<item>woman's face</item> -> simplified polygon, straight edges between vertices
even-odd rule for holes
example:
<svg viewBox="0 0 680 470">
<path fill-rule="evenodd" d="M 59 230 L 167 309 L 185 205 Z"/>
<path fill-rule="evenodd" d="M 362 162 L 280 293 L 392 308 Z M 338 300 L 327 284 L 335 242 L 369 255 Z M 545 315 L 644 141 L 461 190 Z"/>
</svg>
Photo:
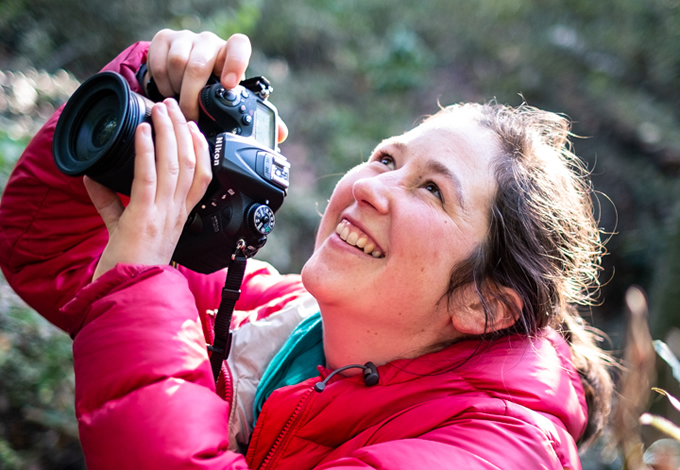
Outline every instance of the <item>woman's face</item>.
<svg viewBox="0 0 680 470">
<path fill-rule="evenodd" d="M 303 269 L 303 281 L 308 290 L 324 305 L 347 306 L 347 316 L 353 312 L 371 312 L 371 321 L 395 327 L 407 327 L 447 311 L 447 301 L 443 300 L 452 270 L 457 264 L 467 259 L 485 238 L 489 223 L 489 212 L 496 185 L 490 162 L 499 152 L 495 135 L 475 122 L 470 111 L 459 111 L 453 114 L 435 118 L 403 135 L 387 139 L 376 148 L 369 161 L 350 170 L 336 186 L 324 215 L 317 235 L 314 253 Z"/>
</svg>

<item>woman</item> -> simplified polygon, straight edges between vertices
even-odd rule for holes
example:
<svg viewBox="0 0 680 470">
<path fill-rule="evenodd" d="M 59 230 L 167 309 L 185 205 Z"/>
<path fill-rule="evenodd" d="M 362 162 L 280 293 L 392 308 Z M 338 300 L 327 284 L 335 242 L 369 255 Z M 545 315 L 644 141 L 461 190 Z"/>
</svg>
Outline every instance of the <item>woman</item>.
<svg viewBox="0 0 680 470">
<path fill-rule="evenodd" d="M 250 47 L 246 37 L 234 36 L 226 43 L 209 34 L 163 31 L 149 44 L 135 44 L 106 68 L 121 72 L 139 92 L 134 75 L 145 61 L 164 96 L 180 94 L 179 105 L 170 99 L 153 107 L 154 142 L 147 124 L 140 125 L 136 137 L 135 179 L 129 204 L 125 207 L 114 193 L 92 181 L 67 179 L 54 170 L 50 150 L 55 116 L 28 146 L 8 185 L 0 209 L 2 267 L 10 283 L 33 307 L 74 336 L 77 416 L 88 468 L 443 468 L 580 468 L 576 444 L 600 432 L 607 411 L 611 384 L 594 343 L 572 305 L 585 302 L 595 282 L 601 247 L 581 166 L 567 148 L 568 124 L 558 116 L 524 107 L 461 105 L 444 109 L 408 133 L 382 141 L 367 162 L 349 171 L 337 185 L 321 221 L 314 252 L 300 276 L 281 276 L 268 266 L 251 261 L 237 306 L 235 344 L 215 390 L 205 347 L 225 273 L 206 276 L 167 266 L 188 212 L 204 193 L 210 176 L 206 142 L 189 119 L 197 117 L 196 94 L 211 72 L 221 76 L 224 86 L 233 87 L 246 68 Z"/>
</svg>

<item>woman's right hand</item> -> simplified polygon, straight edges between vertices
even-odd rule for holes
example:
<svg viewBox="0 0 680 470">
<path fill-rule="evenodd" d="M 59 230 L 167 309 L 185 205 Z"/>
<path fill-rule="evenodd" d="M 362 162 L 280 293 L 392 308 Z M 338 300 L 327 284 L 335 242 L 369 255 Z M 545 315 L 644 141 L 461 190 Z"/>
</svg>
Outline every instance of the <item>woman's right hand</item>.
<svg viewBox="0 0 680 470">
<path fill-rule="evenodd" d="M 155 35 L 149 47 L 147 63 L 149 72 L 154 79 L 160 93 L 167 97 L 179 96 L 179 105 L 187 119 L 196 121 L 198 117 L 198 96 L 212 74 L 221 78 L 222 85 L 229 90 L 236 87 L 246 71 L 252 50 L 248 37 L 242 34 L 235 34 L 226 41 L 211 32 L 194 33 L 190 31 L 174 31 L 165 28 Z"/>
<path fill-rule="evenodd" d="M 187 119 L 197 121 L 199 114 L 199 96 L 211 75 L 218 76 L 224 88 L 231 89 L 237 86 L 245 74 L 252 51 L 250 40 L 244 34 L 234 34 L 226 41 L 211 32 L 194 33 L 190 31 L 176 31 L 165 29 L 157 33 L 150 44 L 147 61 L 149 73 L 154 79 L 160 93 L 167 97 L 179 96 L 179 105 Z M 282 142 L 287 136 L 288 132 L 284 123 L 279 119 L 278 141 Z"/>
</svg>

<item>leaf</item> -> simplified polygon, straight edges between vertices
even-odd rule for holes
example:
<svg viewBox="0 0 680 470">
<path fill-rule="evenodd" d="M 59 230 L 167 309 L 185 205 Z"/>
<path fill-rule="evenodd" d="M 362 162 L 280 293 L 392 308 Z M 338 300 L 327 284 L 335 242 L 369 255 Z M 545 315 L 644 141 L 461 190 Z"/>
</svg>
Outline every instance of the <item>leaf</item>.
<svg viewBox="0 0 680 470">
<path fill-rule="evenodd" d="M 680 411 L 680 400 L 677 399 L 664 390 L 659 388 L 653 387 L 651 389 L 667 397 L 676 410 Z"/>
<path fill-rule="evenodd" d="M 676 440 L 680 442 L 680 427 L 677 426 L 670 421 L 660 416 L 654 415 L 647 413 L 645 413 L 640 416 L 639 421 L 641 425 L 650 425 L 660 431 L 666 434 Z"/>
</svg>

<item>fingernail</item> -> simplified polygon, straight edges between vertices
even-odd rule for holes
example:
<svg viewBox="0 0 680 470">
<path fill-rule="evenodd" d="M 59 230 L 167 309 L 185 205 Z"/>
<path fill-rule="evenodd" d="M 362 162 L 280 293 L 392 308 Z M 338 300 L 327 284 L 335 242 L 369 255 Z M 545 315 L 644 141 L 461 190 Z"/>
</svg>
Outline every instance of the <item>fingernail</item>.
<svg viewBox="0 0 680 470">
<path fill-rule="evenodd" d="M 230 73 L 226 76 L 225 80 L 231 87 L 235 87 L 238 83 L 238 78 L 236 74 L 234 73 Z"/>
</svg>

